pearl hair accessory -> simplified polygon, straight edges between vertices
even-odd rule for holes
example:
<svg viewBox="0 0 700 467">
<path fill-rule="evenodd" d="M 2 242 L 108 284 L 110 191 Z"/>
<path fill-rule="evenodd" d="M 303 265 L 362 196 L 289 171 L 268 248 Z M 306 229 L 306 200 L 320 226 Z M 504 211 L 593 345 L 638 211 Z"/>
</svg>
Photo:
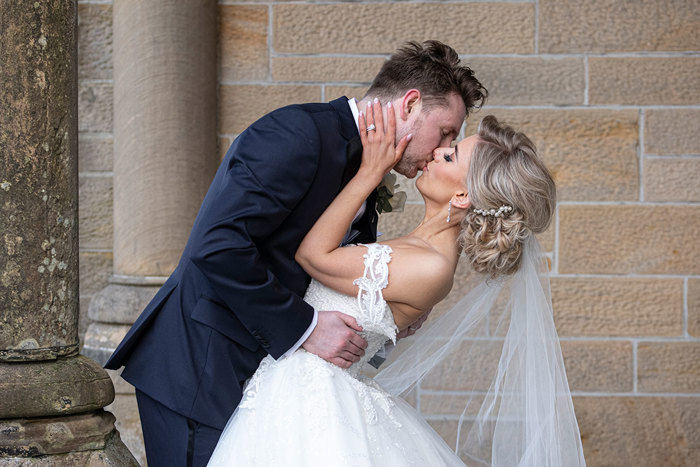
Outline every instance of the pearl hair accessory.
<svg viewBox="0 0 700 467">
<path fill-rule="evenodd" d="M 474 212 L 483 216 L 488 216 L 488 215 L 496 217 L 500 217 L 506 213 L 513 211 L 513 207 L 508 205 L 502 205 L 498 210 L 494 209 L 474 209 Z"/>
</svg>

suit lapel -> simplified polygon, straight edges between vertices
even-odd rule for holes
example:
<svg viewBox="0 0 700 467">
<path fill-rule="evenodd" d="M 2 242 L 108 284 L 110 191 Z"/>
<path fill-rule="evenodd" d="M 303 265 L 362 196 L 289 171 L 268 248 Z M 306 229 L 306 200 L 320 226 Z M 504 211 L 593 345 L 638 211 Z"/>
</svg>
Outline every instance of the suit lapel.
<svg viewBox="0 0 700 467">
<path fill-rule="evenodd" d="M 338 191 L 339 193 L 357 172 L 361 164 L 362 152 L 362 145 L 359 136 L 357 136 L 348 142 L 346 149 L 346 165 L 342 176 L 341 185 Z"/>
</svg>

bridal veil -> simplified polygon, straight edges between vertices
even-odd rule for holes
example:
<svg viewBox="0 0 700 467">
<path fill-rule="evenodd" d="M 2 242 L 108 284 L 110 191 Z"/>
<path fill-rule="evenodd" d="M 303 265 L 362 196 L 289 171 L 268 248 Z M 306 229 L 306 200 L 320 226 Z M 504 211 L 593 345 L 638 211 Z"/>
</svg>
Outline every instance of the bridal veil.
<svg viewBox="0 0 700 467">
<path fill-rule="evenodd" d="M 395 395 L 406 394 L 419 383 L 428 372 L 446 359 L 461 359 L 479 371 L 465 375 L 469 380 L 466 390 L 460 392 L 464 409 L 458 421 L 455 451 L 471 466 L 518 467 L 565 467 L 585 465 L 581 440 L 564 366 L 558 336 L 554 325 L 547 262 L 536 239 L 532 235 L 526 242 L 520 269 L 513 276 L 496 279 L 485 279 L 450 310 L 419 332 L 405 350 L 374 377 L 386 390 Z"/>
</svg>

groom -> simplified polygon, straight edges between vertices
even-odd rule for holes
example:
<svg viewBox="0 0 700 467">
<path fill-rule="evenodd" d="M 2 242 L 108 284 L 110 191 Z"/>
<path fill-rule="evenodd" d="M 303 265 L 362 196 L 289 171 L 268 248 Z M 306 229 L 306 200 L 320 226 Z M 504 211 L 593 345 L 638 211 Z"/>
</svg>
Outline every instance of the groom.
<svg viewBox="0 0 700 467">
<path fill-rule="evenodd" d="M 461 66 L 455 50 L 435 40 L 422 43 L 408 43 L 385 63 L 361 102 L 340 98 L 326 104 L 293 105 L 276 110 L 251 125 L 231 145 L 204 200 L 177 268 L 140 316 L 107 363 L 109 370 L 125 366 L 122 377 L 135 386 L 149 466 L 205 466 L 227 421 L 241 399 L 243 383 L 251 377 L 266 354 L 278 360 L 301 347 L 341 367 L 347 367 L 361 358 L 367 343 L 354 332 L 361 330 L 353 318 L 333 310 L 315 310 L 302 300 L 310 279 L 294 260 L 295 251 L 308 230 L 360 166 L 362 149 L 357 126 L 358 112 L 376 97 L 384 104 L 392 100 L 397 119 L 397 140 L 410 133 L 413 137 L 395 170 L 411 179 L 433 158 L 432 151 L 439 146 L 450 146 L 470 109 L 484 101 L 486 92 L 468 67 Z M 346 242 L 375 242 L 377 215 L 372 195 L 346 235 Z"/>
</svg>

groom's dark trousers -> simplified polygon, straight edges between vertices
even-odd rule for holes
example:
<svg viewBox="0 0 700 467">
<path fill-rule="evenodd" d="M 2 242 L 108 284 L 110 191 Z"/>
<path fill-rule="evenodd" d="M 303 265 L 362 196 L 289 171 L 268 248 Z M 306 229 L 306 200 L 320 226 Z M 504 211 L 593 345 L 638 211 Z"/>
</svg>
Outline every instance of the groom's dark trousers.
<svg viewBox="0 0 700 467">
<path fill-rule="evenodd" d="M 161 463 L 158 458 L 181 448 L 182 433 L 194 431 L 192 465 L 204 465 L 214 447 L 210 441 L 198 442 L 197 427 L 221 431 L 241 399 L 243 383 L 253 374 L 266 354 L 278 359 L 300 339 L 313 321 L 313 310 L 302 298 L 310 279 L 293 259 L 301 240 L 343 186 L 356 173 L 362 158 L 358 130 L 345 97 L 326 104 L 291 105 L 266 115 L 243 132 L 230 147 L 217 172 L 199 212 L 177 268 L 147 306 L 105 366 L 112 370 L 125 366 L 121 376 L 136 387 L 149 465 L 187 466 L 187 456 Z M 376 241 L 376 211 L 371 197 L 365 215 L 352 226 L 361 233 L 354 241 L 369 242 Z"/>
</svg>

